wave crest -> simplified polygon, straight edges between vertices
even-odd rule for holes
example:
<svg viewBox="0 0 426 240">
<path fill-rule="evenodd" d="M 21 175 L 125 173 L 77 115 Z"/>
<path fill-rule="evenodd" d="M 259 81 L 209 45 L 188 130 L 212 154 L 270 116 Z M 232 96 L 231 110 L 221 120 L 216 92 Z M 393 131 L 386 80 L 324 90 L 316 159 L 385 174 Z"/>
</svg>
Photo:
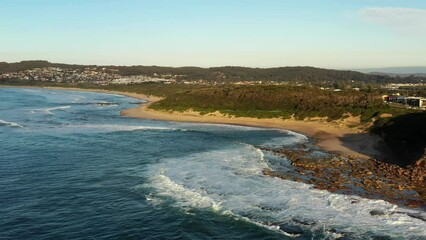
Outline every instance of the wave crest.
<svg viewBox="0 0 426 240">
<path fill-rule="evenodd" d="M 419 211 L 400 208 L 382 200 L 372 200 L 354 196 L 334 194 L 323 190 L 313 189 L 311 185 L 266 176 L 262 174 L 262 169 L 267 168 L 268 156 L 255 147 L 244 144 L 237 144 L 228 148 L 193 154 L 177 159 L 168 159 L 158 164 L 151 165 L 147 170 L 148 180 L 147 187 L 155 190 L 150 194 L 170 197 L 175 200 L 177 208 L 208 208 L 219 209 L 221 214 L 228 214 L 264 227 L 281 231 L 286 235 L 293 235 L 303 234 L 305 228 L 312 232 L 317 232 L 336 239 L 339 235 L 362 239 L 365 233 L 370 232 L 397 237 L 405 236 L 408 232 L 411 237 L 423 236 L 426 232 L 425 222 L 420 219 L 424 217 Z M 375 209 L 387 213 L 396 213 L 382 216 L 373 216 L 370 212 Z M 307 223 L 300 223 L 296 219 L 305 219 Z M 298 228 L 292 229 L 293 224 Z M 353 199 L 357 200 L 355 205 Z"/>
<path fill-rule="evenodd" d="M 148 130 L 155 131 L 187 131 L 184 129 L 173 128 L 165 127 L 145 126 L 120 125 L 104 124 L 88 124 L 84 125 L 67 125 L 68 128 L 89 129 L 103 131 L 109 132 L 130 131 L 143 130 L 150 131 Z"/>
<path fill-rule="evenodd" d="M 48 108 L 38 109 L 34 109 L 30 112 L 34 113 L 38 112 L 42 112 L 48 115 L 53 115 L 55 114 L 51 111 L 60 110 L 62 110 L 71 108 L 71 106 L 61 106 L 57 107 Z"/>
<path fill-rule="evenodd" d="M 25 127 L 19 124 L 18 123 L 5 121 L 0 119 L 0 126 L 3 126 L 15 128 L 22 128 Z"/>
</svg>

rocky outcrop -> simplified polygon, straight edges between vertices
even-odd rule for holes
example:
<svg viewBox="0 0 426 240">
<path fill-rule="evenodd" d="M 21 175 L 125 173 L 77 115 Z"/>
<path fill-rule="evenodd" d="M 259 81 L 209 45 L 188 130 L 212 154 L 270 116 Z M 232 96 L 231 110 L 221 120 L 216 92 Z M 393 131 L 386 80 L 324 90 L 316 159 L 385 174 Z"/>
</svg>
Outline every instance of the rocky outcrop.
<svg viewBox="0 0 426 240">
<path fill-rule="evenodd" d="M 330 154 L 325 157 L 320 158 L 312 156 L 312 151 L 307 150 L 306 146 L 299 146 L 292 149 L 282 149 L 278 150 L 270 149 L 262 149 L 265 151 L 270 151 L 289 160 L 292 165 L 293 171 L 288 171 L 284 172 L 276 169 L 265 169 L 263 173 L 270 176 L 313 184 L 315 188 L 327 190 L 333 192 L 359 196 L 372 199 L 382 199 L 399 205 L 418 208 L 426 208 L 426 158 L 418 161 L 415 166 L 403 167 L 382 162 L 373 159 L 367 160 L 359 159 L 352 157 L 343 158 L 335 154 Z"/>
</svg>

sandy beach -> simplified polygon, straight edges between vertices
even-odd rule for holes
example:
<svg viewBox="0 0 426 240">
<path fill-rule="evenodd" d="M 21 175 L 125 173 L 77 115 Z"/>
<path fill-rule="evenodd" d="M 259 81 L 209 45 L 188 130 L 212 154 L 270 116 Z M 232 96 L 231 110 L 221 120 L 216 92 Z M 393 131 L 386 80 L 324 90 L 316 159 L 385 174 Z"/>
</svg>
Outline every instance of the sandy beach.
<svg viewBox="0 0 426 240">
<path fill-rule="evenodd" d="M 139 107 L 125 110 L 120 113 L 124 116 L 137 118 L 152 119 L 168 121 L 204 123 L 227 124 L 258 127 L 275 128 L 293 131 L 303 134 L 315 140 L 318 146 L 325 150 L 335 152 L 347 156 L 366 159 L 379 156 L 380 154 L 376 147 L 380 139 L 367 133 L 364 133 L 357 129 L 350 128 L 346 126 L 317 121 L 304 121 L 291 119 L 285 120 L 277 118 L 269 118 L 261 119 L 245 117 L 234 117 L 226 116 L 218 112 L 203 115 L 194 111 L 177 112 L 167 111 L 157 111 L 149 108 L 149 105 L 154 102 L 160 100 L 160 98 L 153 99 L 151 98 L 148 103 L 143 104 Z M 144 99 L 143 94 L 138 97 Z"/>
<path fill-rule="evenodd" d="M 58 87 L 42 87 L 46 89 L 94 92 L 123 95 L 146 101 L 137 108 L 127 109 L 121 112 L 121 115 L 128 117 L 168 121 L 185 122 L 204 123 L 225 124 L 272 128 L 288 130 L 303 134 L 313 139 L 318 146 L 327 151 L 336 152 L 344 156 L 366 159 L 380 157 L 380 152 L 376 149 L 380 138 L 360 131 L 359 129 L 346 127 L 344 124 L 334 124 L 316 120 L 306 121 L 290 119 L 269 118 L 261 119 L 245 117 L 234 117 L 226 116 L 218 112 L 202 115 L 194 111 L 177 112 L 165 111 L 158 111 L 150 109 L 149 105 L 163 98 L 159 97 L 136 93 L 95 89 L 68 88 Z M 16 87 L 14 86 L 0 86 L 3 87 Z"/>
</svg>

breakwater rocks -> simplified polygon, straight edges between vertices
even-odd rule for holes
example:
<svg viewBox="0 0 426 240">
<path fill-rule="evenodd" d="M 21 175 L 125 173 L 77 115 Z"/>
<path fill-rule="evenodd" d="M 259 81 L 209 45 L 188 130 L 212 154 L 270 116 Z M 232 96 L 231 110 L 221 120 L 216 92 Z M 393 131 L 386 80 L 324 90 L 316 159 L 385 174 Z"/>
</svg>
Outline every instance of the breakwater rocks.
<svg viewBox="0 0 426 240">
<path fill-rule="evenodd" d="M 368 160 L 358 159 L 354 157 L 349 157 L 345 158 L 333 153 L 319 155 L 314 152 L 318 151 L 312 146 L 300 145 L 290 149 L 274 149 L 262 148 L 263 151 L 268 151 L 274 154 L 287 159 L 291 162 L 291 171 L 286 170 L 284 171 L 279 168 L 269 169 L 264 169 L 263 173 L 269 176 L 312 184 L 315 188 L 322 189 L 337 193 L 359 196 L 372 199 L 381 199 L 402 206 L 426 209 L 426 158 L 417 161 L 415 165 L 404 168 L 372 159 Z"/>
</svg>

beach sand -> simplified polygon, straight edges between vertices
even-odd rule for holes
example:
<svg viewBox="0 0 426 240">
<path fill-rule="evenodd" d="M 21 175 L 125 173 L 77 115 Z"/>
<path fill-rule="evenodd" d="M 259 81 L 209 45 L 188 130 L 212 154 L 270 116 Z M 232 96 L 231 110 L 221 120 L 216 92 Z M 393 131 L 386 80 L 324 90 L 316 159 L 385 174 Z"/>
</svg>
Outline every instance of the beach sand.
<svg viewBox="0 0 426 240">
<path fill-rule="evenodd" d="M 183 122 L 205 123 L 226 124 L 260 127 L 284 129 L 300 133 L 305 135 L 315 140 L 316 145 L 327 151 L 336 152 L 344 156 L 366 159 L 373 157 L 374 158 L 378 157 L 381 153 L 376 149 L 381 138 L 362 132 L 358 129 L 350 128 L 344 125 L 340 126 L 332 123 L 317 121 L 306 121 L 290 119 L 285 120 L 277 118 L 269 118 L 261 119 L 245 117 L 240 117 L 226 116 L 218 112 L 211 113 L 203 115 L 194 111 L 177 112 L 167 111 L 159 111 L 148 108 L 150 104 L 159 100 L 157 99 L 136 108 L 129 109 L 122 111 L 122 115 L 128 117 Z"/>
</svg>

